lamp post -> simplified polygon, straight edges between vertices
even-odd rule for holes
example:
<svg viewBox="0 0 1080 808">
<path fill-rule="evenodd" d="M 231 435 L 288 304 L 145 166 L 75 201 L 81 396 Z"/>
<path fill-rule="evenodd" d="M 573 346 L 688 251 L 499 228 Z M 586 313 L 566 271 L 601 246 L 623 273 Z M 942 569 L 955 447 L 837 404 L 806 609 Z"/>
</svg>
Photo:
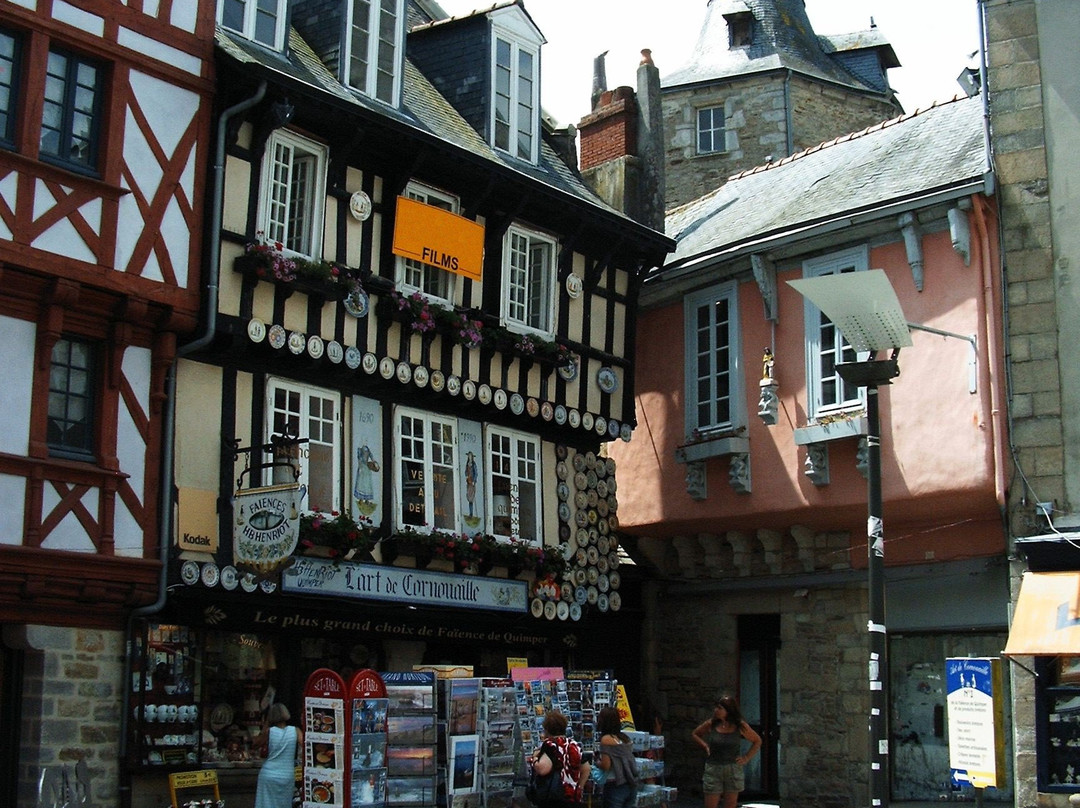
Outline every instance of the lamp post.
<svg viewBox="0 0 1080 808">
<path fill-rule="evenodd" d="M 870 705 L 868 727 L 869 796 L 871 808 L 887 808 L 889 801 L 889 685 L 884 574 L 884 530 L 881 488 L 881 450 L 878 388 L 899 375 L 897 356 L 900 348 L 912 345 L 909 329 L 894 291 L 882 269 L 787 281 L 830 319 L 855 351 L 871 353 L 868 360 L 837 364 L 836 371 L 849 384 L 866 388 L 867 397 L 868 501 L 867 538 L 868 568 L 868 674 Z M 891 351 L 889 358 L 873 358 L 880 351 Z"/>
</svg>

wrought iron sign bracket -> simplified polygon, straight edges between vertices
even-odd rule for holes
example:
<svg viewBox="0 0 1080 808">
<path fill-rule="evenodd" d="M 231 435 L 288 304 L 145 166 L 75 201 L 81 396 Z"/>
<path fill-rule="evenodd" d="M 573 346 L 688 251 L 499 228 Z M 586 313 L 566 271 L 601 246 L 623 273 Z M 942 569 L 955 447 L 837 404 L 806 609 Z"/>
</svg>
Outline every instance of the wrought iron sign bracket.
<svg viewBox="0 0 1080 808">
<path fill-rule="evenodd" d="M 299 438 L 288 433 L 272 435 L 268 443 L 260 445 L 241 448 L 239 438 L 227 442 L 233 453 L 233 462 L 238 461 L 243 454 L 245 465 L 236 481 L 238 490 L 242 489 L 245 476 L 255 472 L 271 468 L 290 467 L 294 481 L 299 480 L 300 468 L 288 451 L 292 447 L 307 443 L 309 438 Z M 252 463 L 252 455 L 257 452 L 262 456 L 268 455 L 271 459 L 265 462 Z"/>
</svg>

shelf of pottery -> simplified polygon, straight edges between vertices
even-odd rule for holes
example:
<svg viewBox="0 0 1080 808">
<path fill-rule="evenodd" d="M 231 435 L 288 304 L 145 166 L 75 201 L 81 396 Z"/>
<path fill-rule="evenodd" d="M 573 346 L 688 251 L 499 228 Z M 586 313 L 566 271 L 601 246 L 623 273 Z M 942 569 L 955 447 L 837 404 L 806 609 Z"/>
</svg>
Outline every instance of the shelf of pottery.
<svg viewBox="0 0 1080 808">
<path fill-rule="evenodd" d="M 138 756 L 138 763 L 149 765 L 187 765 L 198 761 L 200 715 L 195 688 L 196 675 L 193 650 L 194 638 L 187 627 L 170 625 L 151 625 L 136 641 L 136 652 L 133 657 L 132 690 L 133 731 L 136 741 L 133 748 Z"/>
</svg>

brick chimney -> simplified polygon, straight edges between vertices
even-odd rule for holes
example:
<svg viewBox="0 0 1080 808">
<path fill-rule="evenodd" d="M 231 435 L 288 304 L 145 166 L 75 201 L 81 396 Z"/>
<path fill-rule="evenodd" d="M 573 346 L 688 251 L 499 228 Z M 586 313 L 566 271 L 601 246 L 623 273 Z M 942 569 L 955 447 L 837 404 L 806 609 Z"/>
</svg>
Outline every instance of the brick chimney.
<svg viewBox="0 0 1080 808">
<path fill-rule="evenodd" d="M 651 58 L 651 51 L 643 50 L 637 77 L 638 89 L 623 86 L 607 91 L 605 83 L 603 54 L 594 62 L 593 109 L 579 122 L 580 144 L 580 166 L 582 175 L 601 198 L 630 217 L 659 231 L 664 227 L 664 190 L 663 141 L 659 73 Z"/>
</svg>

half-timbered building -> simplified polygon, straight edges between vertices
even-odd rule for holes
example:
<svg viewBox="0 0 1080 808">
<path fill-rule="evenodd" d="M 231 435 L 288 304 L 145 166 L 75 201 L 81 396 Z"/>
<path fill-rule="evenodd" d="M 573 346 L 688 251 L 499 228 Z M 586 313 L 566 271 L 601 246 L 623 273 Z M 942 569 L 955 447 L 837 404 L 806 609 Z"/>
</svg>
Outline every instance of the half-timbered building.
<svg viewBox="0 0 1080 808">
<path fill-rule="evenodd" d="M 128 3 L 27 0 L 0 4 L 0 320 L 4 373 L 0 396 L 0 620 L 3 631 L 0 715 L 7 736 L 0 753 L 0 804 L 35 805 L 64 793 L 108 805 L 118 790 L 117 732 L 123 696 L 123 637 L 130 612 L 153 604 L 163 590 L 159 495 L 168 377 L 178 342 L 197 325 L 200 299 L 201 219 L 211 115 L 213 11 L 211 2 Z"/>
<path fill-rule="evenodd" d="M 644 271 L 662 261 L 670 240 L 603 203 L 580 179 L 569 140 L 540 114 L 540 66 L 544 38 L 520 1 L 504 2 L 465 17 L 449 18 L 431 2 L 282 2 L 258 6 L 221 3 L 217 22 L 218 130 L 224 137 L 208 225 L 208 305 L 200 338 L 179 348 L 175 458 L 170 468 L 177 498 L 168 602 L 143 633 L 129 763 L 145 774 L 138 794 L 149 799 L 168 765 L 188 761 L 221 769 L 225 792 L 238 795 L 253 788 L 258 759 L 250 733 L 268 696 L 298 709 L 301 686 L 312 669 L 409 671 L 416 665 L 453 663 L 483 675 L 506 675 L 507 656 L 551 665 L 611 665 L 633 652 L 615 631 L 588 631 L 633 619 L 620 582 L 614 466 L 604 450 L 609 441 L 628 440 L 634 427 L 632 340 L 636 299 Z M 177 702 L 213 712 L 175 732 L 146 715 Z"/>
</svg>

